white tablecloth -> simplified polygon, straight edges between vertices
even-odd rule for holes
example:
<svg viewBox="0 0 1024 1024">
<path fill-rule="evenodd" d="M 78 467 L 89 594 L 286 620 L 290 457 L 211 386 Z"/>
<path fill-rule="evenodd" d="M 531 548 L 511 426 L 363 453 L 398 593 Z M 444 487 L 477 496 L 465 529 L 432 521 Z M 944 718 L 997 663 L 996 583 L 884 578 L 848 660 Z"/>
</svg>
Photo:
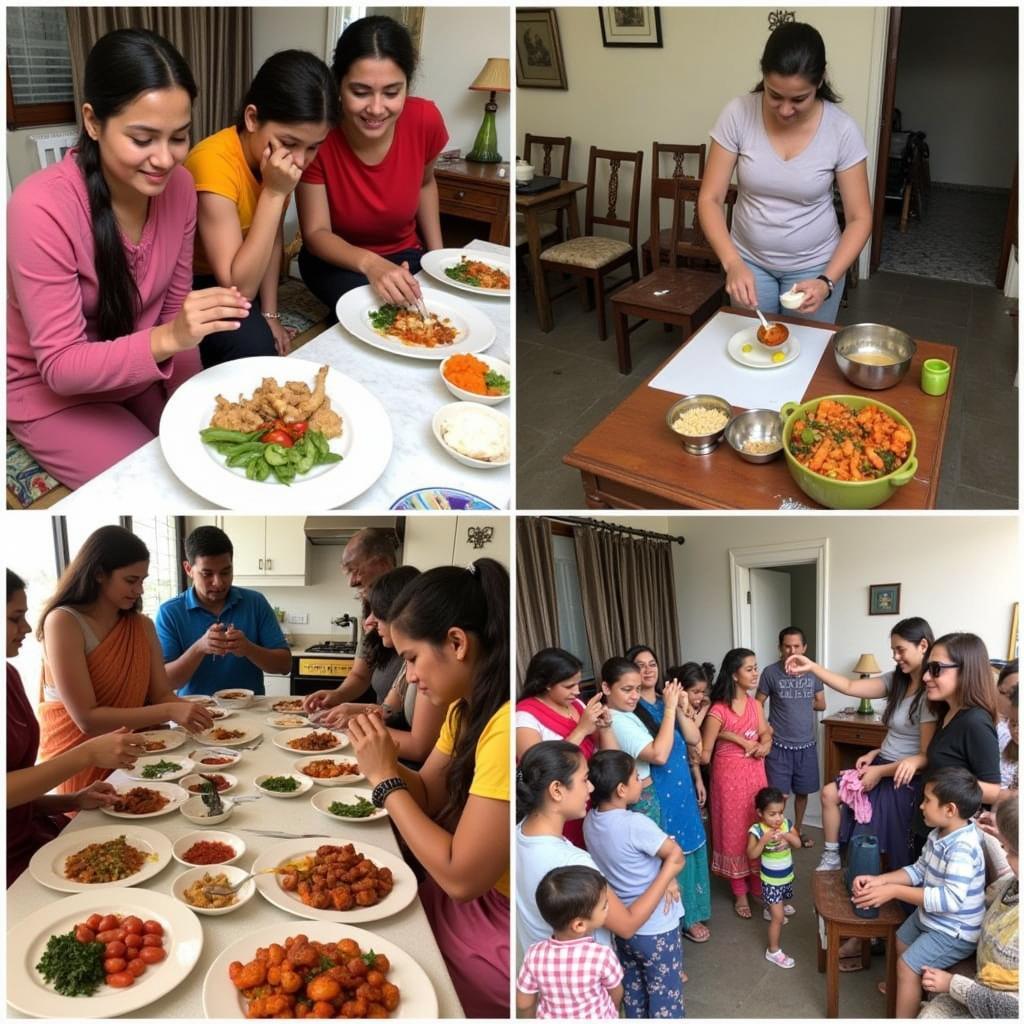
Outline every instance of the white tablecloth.
<svg viewBox="0 0 1024 1024">
<path fill-rule="evenodd" d="M 445 386 L 438 372 L 439 361 L 408 358 L 378 350 L 355 338 L 337 324 L 296 350 L 298 358 L 329 364 L 364 385 L 381 400 L 391 419 L 395 446 L 385 471 L 372 487 L 344 507 L 351 509 L 387 510 L 402 495 L 419 488 L 443 486 L 467 491 L 486 499 L 499 508 L 510 508 L 512 496 L 511 467 L 481 469 L 462 465 L 441 449 L 432 432 L 432 417 L 439 407 L 456 400 Z M 210 502 L 184 485 L 170 470 L 156 438 L 54 505 L 61 515 L 77 511 L 106 512 L 113 508 L 129 511 L 140 507 L 157 508 L 169 515 L 212 507 Z M 488 298 L 447 286 L 421 272 L 418 279 L 431 288 L 442 290 L 484 312 L 495 324 L 498 336 L 487 353 L 510 362 L 510 304 L 507 298 Z M 508 256 L 509 248 L 474 240 L 467 248 Z M 508 414 L 510 402 L 499 407 Z M 238 509 L 250 513 L 257 509 Z"/>
<path fill-rule="evenodd" d="M 357 824 L 330 821 L 311 807 L 310 800 L 320 787 L 316 786 L 306 795 L 289 800 L 267 797 L 237 806 L 230 818 L 216 829 L 237 833 L 247 844 L 246 852 L 235 865 L 248 869 L 264 850 L 283 840 L 259 837 L 239 830 L 245 827 L 275 829 L 299 833 L 322 833 L 343 842 L 365 843 L 401 855 L 389 819 Z M 282 938 L 300 932 L 303 920 L 272 905 L 258 893 L 247 904 L 231 914 L 220 916 L 200 915 L 205 941 L 200 959 L 185 981 L 166 996 L 127 1016 L 145 1018 L 202 1019 L 201 993 L 206 973 L 217 956 L 244 933 L 279 923 Z M 442 1019 L 464 1016 L 440 952 L 418 898 L 401 912 L 378 921 L 360 922 L 358 927 L 382 936 L 408 952 L 426 972 L 435 990 Z M 264 726 L 264 742 L 254 751 L 243 751 L 242 761 L 223 770 L 237 777 L 239 784 L 231 795 L 253 795 L 252 779 L 264 772 L 287 772 L 299 757 L 272 745 L 278 731 L 264 723 L 275 698 L 263 698 L 259 705 L 224 720 L 225 728 L 237 722 Z M 7 891 L 8 942 L 20 942 L 18 922 L 40 907 L 66 895 L 38 884 L 26 870 Z M 139 820 L 138 824 L 158 830 L 173 840 L 198 828 L 177 811 L 163 816 Z M 186 869 L 175 860 L 140 887 L 170 895 L 173 880 Z M 79 813 L 65 831 L 115 824 L 124 821 L 95 810 Z M 116 771 L 109 780 L 114 784 L 144 785 Z M 186 754 L 198 745 L 191 742 L 166 755 Z M 7 1018 L 25 1016 L 7 1006 Z M 312 839 L 311 844 L 332 841 Z"/>
</svg>

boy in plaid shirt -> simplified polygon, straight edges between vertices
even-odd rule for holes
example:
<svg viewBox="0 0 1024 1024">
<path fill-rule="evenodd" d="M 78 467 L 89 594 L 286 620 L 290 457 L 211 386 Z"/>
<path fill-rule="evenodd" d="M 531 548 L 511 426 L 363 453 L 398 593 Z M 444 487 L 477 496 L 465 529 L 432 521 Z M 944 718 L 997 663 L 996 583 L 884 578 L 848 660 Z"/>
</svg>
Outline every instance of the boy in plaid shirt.
<svg viewBox="0 0 1024 1024">
<path fill-rule="evenodd" d="M 898 956 L 896 1017 L 916 1018 L 922 998 L 921 974 L 926 967 L 946 968 L 975 953 L 985 909 L 985 864 L 981 836 L 971 819 L 981 807 L 981 789 L 975 777 L 963 767 L 939 769 L 925 784 L 921 810 L 925 822 L 932 828 L 918 862 L 879 876 L 859 876 L 854 880 L 852 898 L 858 907 L 876 907 L 894 898 L 918 907 L 896 932 Z"/>
<path fill-rule="evenodd" d="M 540 1018 L 617 1020 L 623 995 L 623 971 L 613 950 L 595 940 L 593 934 L 604 925 L 608 910 L 608 883 L 598 871 L 585 865 L 554 868 L 542 878 L 535 895 L 540 915 L 552 927 L 553 937 L 529 946 L 518 976 L 516 1004 L 520 1015 Z"/>
</svg>

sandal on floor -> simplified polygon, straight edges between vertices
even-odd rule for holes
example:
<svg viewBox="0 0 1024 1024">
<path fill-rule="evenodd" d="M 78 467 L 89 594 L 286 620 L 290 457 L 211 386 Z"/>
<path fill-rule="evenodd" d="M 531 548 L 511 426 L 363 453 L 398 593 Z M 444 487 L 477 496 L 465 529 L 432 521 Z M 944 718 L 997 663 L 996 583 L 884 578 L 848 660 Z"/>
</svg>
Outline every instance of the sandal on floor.
<svg viewBox="0 0 1024 1024">
<path fill-rule="evenodd" d="M 813 840 L 808 836 L 801 836 L 801 847 L 805 849 L 813 848 L 815 844 Z"/>
<path fill-rule="evenodd" d="M 839 957 L 838 972 L 845 973 L 853 973 L 863 970 L 862 958 L 860 954 Z"/>
<path fill-rule="evenodd" d="M 752 915 L 752 912 L 749 904 L 742 904 L 734 903 L 734 910 L 737 915 L 738 916 L 744 919 L 751 919 Z"/>
<path fill-rule="evenodd" d="M 702 923 L 698 922 L 682 932 L 683 937 L 695 943 L 703 943 L 708 941 L 711 936 L 709 929 Z M 702 930 L 694 935 L 694 929 L 700 929 Z"/>
</svg>

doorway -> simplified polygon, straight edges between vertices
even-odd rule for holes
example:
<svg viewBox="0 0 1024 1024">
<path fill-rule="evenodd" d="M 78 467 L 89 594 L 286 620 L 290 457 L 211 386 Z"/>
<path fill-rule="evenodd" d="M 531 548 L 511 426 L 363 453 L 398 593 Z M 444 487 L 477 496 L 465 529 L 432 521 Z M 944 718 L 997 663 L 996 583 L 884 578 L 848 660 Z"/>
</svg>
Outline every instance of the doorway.
<svg viewBox="0 0 1024 1024">
<path fill-rule="evenodd" d="M 1016 177 L 1018 97 L 1018 9 L 982 7 L 930 8 L 891 8 L 879 146 L 871 268 L 880 270 L 1002 288 L 1011 245 L 1016 241 Z"/>
</svg>

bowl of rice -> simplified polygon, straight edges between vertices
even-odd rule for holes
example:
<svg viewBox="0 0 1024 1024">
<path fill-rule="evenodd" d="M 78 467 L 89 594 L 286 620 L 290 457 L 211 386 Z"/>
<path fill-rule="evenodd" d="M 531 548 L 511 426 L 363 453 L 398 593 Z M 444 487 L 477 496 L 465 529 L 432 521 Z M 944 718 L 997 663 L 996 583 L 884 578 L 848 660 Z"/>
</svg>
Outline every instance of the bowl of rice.
<svg viewBox="0 0 1024 1024">
<path fill-rule="evenodd" d="M 698 394 L 678 400 L 666 412 L 666 425 L 680 437 L 685 452 L 694 455 L 706 455 L 712 453 L 718 446 L 732 417 L 732 406 L 720 396 Z"/>
</svg>

